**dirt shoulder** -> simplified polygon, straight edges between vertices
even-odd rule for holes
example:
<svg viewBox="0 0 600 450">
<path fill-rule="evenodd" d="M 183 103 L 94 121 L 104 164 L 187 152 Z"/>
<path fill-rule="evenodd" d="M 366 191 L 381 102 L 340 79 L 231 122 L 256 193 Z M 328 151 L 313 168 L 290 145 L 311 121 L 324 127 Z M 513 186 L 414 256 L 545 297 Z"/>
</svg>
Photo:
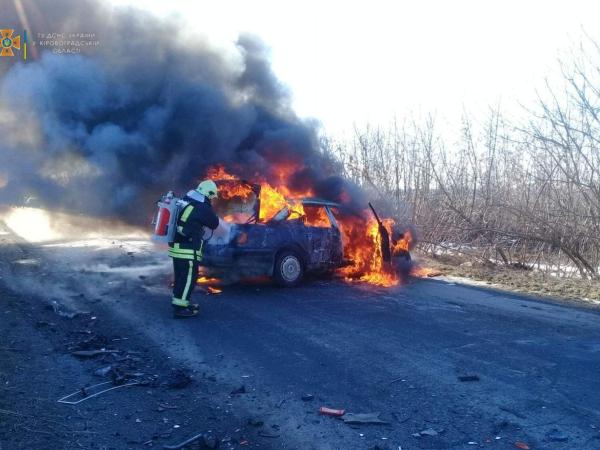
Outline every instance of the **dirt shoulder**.
<svg viewBox="0 0 600 450">
<path fill-rule="evenodd" d="M 573 279 L 561 279 L 530 270 L 497 266 L 492 266 L 476 263 L 452 256 L 434 257 L 420 253 L 416 253 L 415 258 L 419 266 L 438 271 L 451 280 L 455 278 L 459 281 L 463 279 L 473 281 L 477 284 L 481 283 L 489 287 L 520 293 L 540 295 L 568 301 L 573 301 L 589 306 L 600 307 L 600 281 Z"/>
</svg>

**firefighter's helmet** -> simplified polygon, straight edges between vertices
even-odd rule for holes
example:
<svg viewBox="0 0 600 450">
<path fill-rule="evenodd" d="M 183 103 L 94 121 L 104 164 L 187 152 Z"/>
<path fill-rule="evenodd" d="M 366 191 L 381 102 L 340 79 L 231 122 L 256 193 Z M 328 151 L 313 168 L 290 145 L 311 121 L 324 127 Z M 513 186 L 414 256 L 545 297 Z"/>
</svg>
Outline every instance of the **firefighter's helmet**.
<svg viewBox="0 0 600 450">
<path fill-rule="evenodd" d="M 218 189 L 216 183 L 211 180 L 205 180 L 200 183 L 196 189 L 201 194 L 210 199 L 216 198 L 218 193 Z"/>
</svg>

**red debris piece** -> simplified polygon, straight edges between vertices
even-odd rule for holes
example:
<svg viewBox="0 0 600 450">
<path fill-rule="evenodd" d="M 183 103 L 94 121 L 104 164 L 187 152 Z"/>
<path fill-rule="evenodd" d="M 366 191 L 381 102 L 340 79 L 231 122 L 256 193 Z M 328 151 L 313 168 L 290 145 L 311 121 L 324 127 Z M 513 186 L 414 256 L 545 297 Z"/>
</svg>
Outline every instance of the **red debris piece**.
<svg viewBox="0 0 600 450">
<path fill-rule="evenodd" d="M 523 450 L 530 450 L 530 448 L 527 444 L 523 442 L 518 441 L 515 443 L 515 447 L 519 448 Z"/>
<path fill-rule="evenodd" d="M 326 415 L 334 417 L 340 417 L 344 415 L 346 410 L 342 409 L 334 409 L 322 406 L 319 410 L 319 414 Z"/>
</svg>

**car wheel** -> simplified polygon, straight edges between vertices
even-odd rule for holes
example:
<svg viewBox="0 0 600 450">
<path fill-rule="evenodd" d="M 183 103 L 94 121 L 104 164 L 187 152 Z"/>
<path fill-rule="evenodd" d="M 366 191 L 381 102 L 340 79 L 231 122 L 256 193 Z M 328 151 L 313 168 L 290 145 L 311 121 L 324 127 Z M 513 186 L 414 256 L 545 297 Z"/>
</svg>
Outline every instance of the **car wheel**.
<svg viewBox="0 0 600 450">
<path fill-rule="evenodd" d="M 274 273 L 275 280 L 281 285 L 288 287 L 296 285 L 301 281 L 304 271 L 302 261 L 298 254 L 292 251 L 282 251 L 277 257 L 275 262 Z"/>
</svg>

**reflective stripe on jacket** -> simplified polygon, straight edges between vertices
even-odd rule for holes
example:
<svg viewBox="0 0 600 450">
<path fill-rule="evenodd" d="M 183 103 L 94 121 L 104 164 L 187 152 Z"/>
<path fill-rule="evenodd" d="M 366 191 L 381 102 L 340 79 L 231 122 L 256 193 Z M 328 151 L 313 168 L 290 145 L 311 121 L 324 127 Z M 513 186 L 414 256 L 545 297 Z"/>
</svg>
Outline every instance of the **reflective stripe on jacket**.
<svg viewBox="0 0 600 450">
<path fill-rule="evenodd" d="M 189 248 L 182 248 L 180 243 L 174 243 L 172 247 L 170 247 L 168 253 L 170 257 L 182 259 L 193 260 L 195 256 L 197 261 L 202 261 L 202 256 L 203 242 L 201 239 L 199 249 Z"/>
</svg>

